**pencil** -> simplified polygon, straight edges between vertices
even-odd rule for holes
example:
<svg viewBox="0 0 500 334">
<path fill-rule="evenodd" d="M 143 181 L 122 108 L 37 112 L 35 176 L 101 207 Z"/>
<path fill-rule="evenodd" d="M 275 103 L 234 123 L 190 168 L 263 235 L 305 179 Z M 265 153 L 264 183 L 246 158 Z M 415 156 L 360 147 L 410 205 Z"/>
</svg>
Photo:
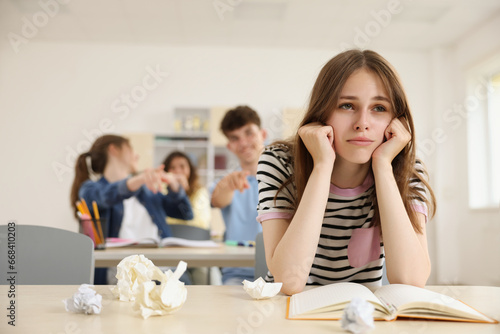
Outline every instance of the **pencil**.
<svg viewBox="0 0 500 334">
<path fill-rule="evenodd" d="M 96 244 L 100 244 L 103 242 L 101 242 L 99 234 L 98 234 L 96 229 L 95 227 L 92 219 L 90 219 L 91 224 L 94 236 L 95 236 Z"/>
<path fill-rule="evenodd" d="M 81 198 L 81 202 L 83 206 L 83 210 L 84 209 L 86 214 L 88 214 L 91 219 L 92 217 L 90 213 L 89 209 L 86 202 L 84 198 Z"/>
<path fill-rule="evenodd" d="M 76 205 L 78 210 L 80 214 L 85 214 L 85 212 L 83 208 L 82 203 L 79 201 L 77 201 Z"/>
<path fill-rule="evenodd" d="M 103 234 L 102 227 L 100 220 L 100 216 L 97 205 L 96 201 L 94 201 L 92 202 L 94 214 L 98 228 L 99 234 L 102 242 L 104 242 L 104 238 Z"/>
</svg>

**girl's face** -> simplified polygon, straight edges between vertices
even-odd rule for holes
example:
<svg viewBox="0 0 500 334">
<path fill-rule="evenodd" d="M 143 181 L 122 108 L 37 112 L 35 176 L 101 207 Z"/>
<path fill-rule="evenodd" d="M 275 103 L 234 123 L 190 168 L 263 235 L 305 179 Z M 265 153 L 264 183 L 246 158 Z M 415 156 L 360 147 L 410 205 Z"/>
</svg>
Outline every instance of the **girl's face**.
<svg viewBox="0 0 500 334">
<path fill-rule="evenodd" d="M 120 152 L 120 158 L 124 165 L 125 165 L 130 169 L 130 173 L 134 173 L 137 172 L 137 164 L 139 156 L 134 151 L 130 145 L 125 143 L 126 144 L 122 144 Z"/>
<path fill-rule="evenodd" d="M 391 105 L 388 94 L 380 78 L 372 72 L 362 68 L 354 72 L 347 80 L 341 91 L 337 104 L 334 110 L 327 121 L 328 125 L 332 126 L 334 133 L 334 147 L 337 157 L 356 164 L 363 164 L 369 162 L 375 149 L 384 141 L 384 132 L 391 121 L 394 115 Z"/>
<path fill-rule="evenodd" d="M 188 179 L 189 179 L 190 173 L 190 169 L 188 161 L 185 158 L 181 157 L 175 157 L 177 158 L 173 158 L 167 171 L 175 174 L 179 174 L 184 176 Z"/>
</svg>

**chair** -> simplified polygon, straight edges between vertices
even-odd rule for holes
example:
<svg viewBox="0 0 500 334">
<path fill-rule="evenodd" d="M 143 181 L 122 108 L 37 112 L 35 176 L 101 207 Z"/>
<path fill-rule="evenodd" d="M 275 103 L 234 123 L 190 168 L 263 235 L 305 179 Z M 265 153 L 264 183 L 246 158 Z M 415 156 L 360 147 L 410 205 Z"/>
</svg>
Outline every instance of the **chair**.
<svg viewBox="0 0 500 334">
<path fill-rule="evenodd" d="M 384 261 L 383 267 L 382 284 L 382 285 L 386 285 L 390 284 L 388 280 L 386 270 L 386 265 Z"/>
<path fill-rule="evenodd" d="M 92 284 L 94 272 L 94 246 L 92 240 L 85 235 L 56 228 L 30 225 L 15 225 L 15 237 L 8 232 L 14 232 L 6 225 L 1 225 L 0 230 L 0 272 L 5 276 L 12 272 L 16 279 L 16 284 L 33 285 L 61 285 Z M 11 241 L 15 241 L 15 262 L 12 269 L 8 263 L 9 245 L 9 236 Z M 0 281 L 2 285 L 11 284 L 4 278 Z"/>
<path fill-rule="evenodd" d="M 168 226 L 170 226 L 172 233 L 172 237 L 182 238 L 192 240 L 211 240 L 210 230 L 194 226 L 178 224 L 172 224 Z M 191 268 L 188 269 L 189 275 L 189 279 L 184 278 L 184 282 L 189 282 L 191 285 L 191 281 L 195 281 L 196 277 L 207 277 L 203 281 L 209 284 L 211 278 L 210 272 L 210 268 L 203 269 L 203 267 L 197 269 Z"/>
<path fill-rule="evenodd" d="M 255 242 L 255 269 L 254 278 L 256 279 L 259 277 L 265 278 L 268 272 L 267 264 L 266 261 L 264 244 L 263 237 L 263 233 L 261 232 L 257 234 Z"/>
<path fill-rule="evenodd" d="M 172 236 L 192 240 L 210 240 L 211 238 L 210 234 L 210 230 L 188 225 L 175 224 L 171 224 L 170 227 L 172 232 Z"/>
</svg>

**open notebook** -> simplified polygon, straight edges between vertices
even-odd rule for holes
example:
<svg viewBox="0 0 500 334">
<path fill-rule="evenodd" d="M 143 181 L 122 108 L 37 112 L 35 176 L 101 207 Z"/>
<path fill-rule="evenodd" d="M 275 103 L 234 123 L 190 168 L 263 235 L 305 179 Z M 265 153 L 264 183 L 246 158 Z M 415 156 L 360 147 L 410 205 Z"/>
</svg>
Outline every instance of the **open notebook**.
<svg viewBox="0 0 500 334">
<path fill-rule="evenodd" d="M 336 283 L 300 292 L 288 298 L 287 313 L 287 319 L 294 319 L 301 320 L 312 319 L 339 320 L 342 316 L 343 310 L 353 297 L 363 298 L 375 306 L 374 319 L 390 321 L 400 317 L 404 317 L 441 320 L 487 323 L 499 323 L 463 303 L 451 297 L 425 289 L 403 284 L 394 284 L 382 286 L 374 292 L 361 284 L 351 283 Z"/>
<path fill-rule="evenodd" d="M 192 240 L 174 237 L 169 237 L 161 239 L 148 238 L 138 239 L 140 240 L 117 238 L 106 238 L 106 248 L 131 247 L 152 247 L 150 248 L 159 247 L 219 247 L 219 244 L 211 240 Z"/>
</svg>

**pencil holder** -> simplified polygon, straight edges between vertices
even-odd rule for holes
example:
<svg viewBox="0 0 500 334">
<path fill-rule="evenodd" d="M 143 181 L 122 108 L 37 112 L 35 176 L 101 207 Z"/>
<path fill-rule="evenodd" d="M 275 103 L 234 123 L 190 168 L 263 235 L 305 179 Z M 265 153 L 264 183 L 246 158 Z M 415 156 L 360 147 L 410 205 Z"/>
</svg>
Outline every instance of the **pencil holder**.
<svg viewBox="0 0 500 334">
<path fill-rule="evenodd" d="M 84 217 L 79 219 L 80 227 L 80 231 L 84 234 L 91 238 L 94 244 L 94 250 L 102 250 L 106 249 L 105 237 L 106 233 L 103 229 L 104 226 L 106 226 L 106 221 L 103 219 L 89 219 Z"/>
</svg>

